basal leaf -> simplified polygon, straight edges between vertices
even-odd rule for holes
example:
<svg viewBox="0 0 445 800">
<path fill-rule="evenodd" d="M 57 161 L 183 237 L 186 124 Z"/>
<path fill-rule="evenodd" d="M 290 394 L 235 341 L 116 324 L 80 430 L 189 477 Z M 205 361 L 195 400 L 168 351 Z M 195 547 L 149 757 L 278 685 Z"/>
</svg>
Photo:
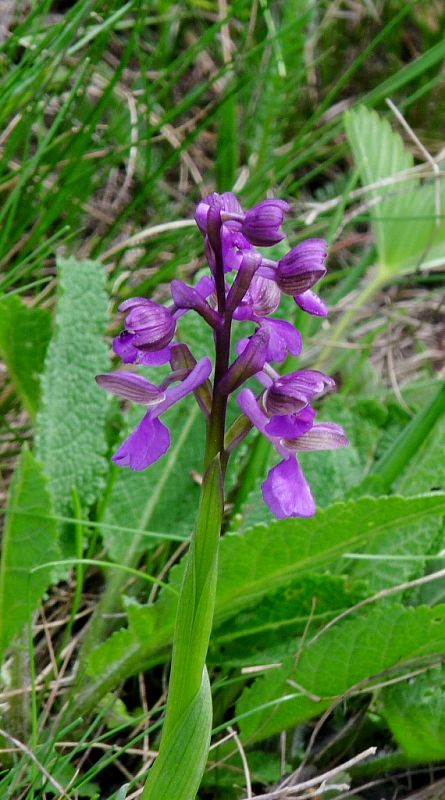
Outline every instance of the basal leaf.
<svg viewBox="0 0 445 800">
<path fill-rule="evenodd" d="M 385 588 L 419 577 L 424 573 L 427 562 L 425 557 L 437 554 L 442 549 L 443 539 L 443 518 L 441 514 L 436 517 L 419 520 L 401 525 L 399 529 L 393 530 L 377 540 L 371 540 L 368 546 L 363 549 L 363 553 L 379 557 L 353 561 L 347 572 L 353 577 L 367 581 L 372 593 L 377 592 Z"/>
<path fill-rule="evenodd" d="M 305 520 L 299 519 L 276 520 L 268 526 L 258 525 L 243 533 L 228 533 L 221 540 L 219 559 L 219 572 L 214 622 L 215 628 L 247 609 L 253 607 L 265 597 L 292 583 L 301 575 L 338 562 L 343 553 L 364 551 L 369 543 L 396 532 L 401 532 L 419 521 L 445 514 L 445 494 L 432 494 L 411 498 L 391 497 L 375 498 L 363 498 L 333 505 L 326 509 L 319 510 L 314 518 Z M 176 610 L 176 599 L 171 592 L 162 591 L 157 604 L 147 607 L 142 606 L 134 613 L 138 615 L 142 631 L 146 623 L 147 635 L 141 636 L 133 622 L 132 629 L 117 632 L 113 637 L 91 653 L 88 666 L 89 672 L 106 692 L 120 681 L 149 665 L 165 660 L 172 637 Z M 171 570 L 170 584 L 178 590 L 181 580 L 184 562 Z M 77 700 L 86 704 L 95 684 Z"/>
<path fill-rule="evenodd" d="M 436 228 L 435 217 L 435 188 L 433 180 L 421 187 L 419 178 L 414 176 L 402 181 L 390 180 L 369 190 L 367 197 L 371 202 L 369 209 L 379 255 L 379 266 L 383 276 L 389 277 L 393 274 L 417 269 L 420 265 L 429 266 L 445 255 L 445 225 L 443 221 Z M 388 121 L 373 111 L 362 106 L 345 113 L 345 126 L 356 164 L 361 170 L 361 179 L 364 186 L 388 179 L 412 169 L 414 165 L 413 157 L 404 144 L 402 138 L 391 126 Z M 445 198 L 445 192 L 442 185 L 442 205 Z"/>
<path fill-rule="evenodd" d="M 54 335 L 47 352 L 42 380 L 42 406 L 37 423 L 37 455 L 42 462 L 49 480 L 57 513 L 66 513 L 71 505 L 72 489 L 76 489 L 82 507 L 87 507 L 94 501 L 103 485 L 107 464 L 105 459 L 106 443 L 104 430 L 107 401 L 105 393 L 95 384 L 95 374 L 109 369 L 108 349 L 103 339 L 107 317 L 107 301 L 103 265 L 90 261 L 78 261 L 71 259 L 58 259 L 59 288 Z"/>
<path fill-rule="evenodd" d="M 33 611 L 38 607 L 42 596 L 51 581 L 51 567 L 31 571 L 59 557 L 57 542 L 57 526 L 52 514 L 51 503 L 46 481 L 41 466 L 25 447 L 11 485 L 2 544 L 2 556 L 0 568 L 0 659 L 15 635 L 21 632 Z"/>
<path fill-rule="evenodd" d="M 259 740 L 316 716 L 335 702 L 341 696 L 363 686 L 363 682 L 371 681 L 378 676 L 384 677 L 393 669 L 402 670 L 417 660 L 443 653 L 445 646 L 445 606 L 407 608 L 393 604 L 388 608 L 377 608 L 356 618 L 343 621 L 305 644 L 296 642 L 295 651 L 297 655 L 278 669 L 265 674 L 245 690 L 237 706 L 237 715 L 247 715 L 240 720 L 240 727 L 245 741 Z"/>
<path fill-rule="evenodd" d="M 438 666 L 417 677 L 384 689 L 380 697 L 383 715 L 395 738 L 408 757 L 416 761 L 427 762 L 445 759 L 445 670 L 443 666 Z"/>
<path fill-rule="evenodd" d="M 217 660 L 219 648 L 223 647 L 223 660 L 232 662 L 234 657 L 246 658 L 247 653 L 251 654 L 280 644 L 285 637 L 295 637 L 303 634 L 308 618 L 315 628 L 344 609 L 358 602 L 368 594 L 365 582 L 361 581 L 352 582 L 345 576 L 312 573 L 308 573 L 292 581 L 289 585 L 269 594 L 254 606 L 238 614 L 215 629 L 212 638 L 216 650 L 212 660 Z"/>
<path fill-rule="evenodd" d="M 18 296 L 14 295 L 0 300 L 0 354 L 5 363 L 17 393 L 31 416 L 34 417 L 37 411 L 40 391 L 39 382 L 39 376 L 43 368 L 44 359 L 51 333 L 51 317 L 48 311 L 36 307 L 30 309 Z"/>
</svg>

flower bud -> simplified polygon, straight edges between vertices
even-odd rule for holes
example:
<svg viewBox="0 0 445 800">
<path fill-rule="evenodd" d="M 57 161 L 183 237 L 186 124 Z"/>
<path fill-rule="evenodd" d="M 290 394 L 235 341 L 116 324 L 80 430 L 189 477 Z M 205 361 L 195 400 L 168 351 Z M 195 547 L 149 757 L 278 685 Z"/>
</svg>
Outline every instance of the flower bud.
<svg viewBox="0 0 445 800">
<path fill-rule="evenodd" d="M 136 347 L 146 351 L 154 351 L 162 349 L 171 341 L 175 333 L 176 323 L 170 310 L 146 298 L 131 298 L 120 305 L 119 310 L 128 313 L 125 320 L 126 331 L 133 335 L 132 344 Z"/>
<path fill-rule="evenodd" d="M 271 246 L 281 241 L 286 235 L 281 229 L 285 214 L 290 210 L 289 204 L 283 200 L 277 199 L 269 199 L 261 202 L 246 212 L 241 228 L 242 232 L 251 243 L 256 246 Z"/>
<path fill-rule="evenodd" d="M 321 239 L 308 239 L 289 251 L 278 263 L 276 271 L 276 282 L 282 292 L 292 296 L 299 295 L 307 290 L 325 275 L 326 271 L 324 264 L 327 254 L 327 243 Z"/>
<path fill-rule="evenodd" d="M 324 393 L 335 388 L 335 383 L 333 379 L 321 372 L 310 370 L 302 370 L 278 378 L 266 392 L 263 399 L 264 407 L 268 416 L 296 414 L 308 405 L 311 401 Z"/>
<path fill-rule="evenodd" d="M 234 194 L 230 192 L 226 192 L 221 194 L 213 193 L 203 198 L 196 208 L 195 217 L 196 222 L 202 233 L 207 234 L 209 209 L 213 208 L 221 212 L 225 212 L 230 215 L 233 214 L 237 217 L 243 213 L 242 207 Z"/>
<path fill-rule="evenodd" d="M 255 275 L 248 290 L 245 300 L 255 315 L 262 317 L 271 315 L 278 307 L 280 303 L 280 291 L 276 284 L 270 280 L 261 276 Z"/>
<path fill-rule="evenodd" d="M 328 308 L 322 299 L 312 290 L 309 289 L 293 297 L 298 306 L 304 311 L 312 315 L 323 317 L 327 316 L 328 312 Z"/>
<path fill-rule="evenodd" d="M 269 337 L 269 332 L 267 329 L 259 328 L 252 337 L 248 339 L 245 347 L 241 353 L 222 378 L 218 385 L 218 390 L 223 394 L 227 395 L 235 390 L 251 377 L 263 369 L 266 360 Z"/>
</svg>

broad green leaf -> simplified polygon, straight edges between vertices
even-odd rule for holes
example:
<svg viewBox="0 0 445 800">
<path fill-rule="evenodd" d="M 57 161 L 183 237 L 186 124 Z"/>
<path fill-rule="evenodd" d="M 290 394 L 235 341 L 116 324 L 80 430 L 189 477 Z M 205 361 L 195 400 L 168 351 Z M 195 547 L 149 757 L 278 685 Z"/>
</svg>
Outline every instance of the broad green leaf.
<svg viewBox="0 0 445 800">
<path fill-rule="evenodd" d="M 365 551 L 371 541 L 377 542 L 383 537 L 408 529 L 419 521 L 445 514 L 445 494 L 432 494 L 411 498 L 393 497 L 363 498 L 333 505 L 326 509 L 319 510 L 314 518 L 305 520 L 298 519 L 276 520 L 268 526 L 258 525 L 243 533 L 228 533 L 221 539 L 219 559 L 219 572 L 214 623 L 215 627 L 258 603 L 263 598 L 296 580 L 298 576 L 338 562 L 344 553 Z M 78 704 L 88 704 L 96 691 L 108 691 L 124 678 L 166 658 L 172 638 L 177 602 L 171 593 L 163 592 L 155 605 L 137 607 L 131 628 L 119 631 L 91 653 L 88 664 L 88 672 L 96 681 L 77 698 Z M 170 583 L 175 588 L 179 588 L 183 571 L 183 562 L 171 571 Z M 134 625 L 137 617 L 139 625 Z"/>
<path fill-rule="evenodd" d="M 42 407 L 37 419 L 37 455 L 42 462 L 49 480 L 56 511 L 63 514 L 70 510 L 73 487 L 76 490 L 82 507 L 87 507 L 95 500 L 104 484 L 107 462 L 105 458 L 106 442 L 104 429 L 107 404 L 106 393 L 95 384 L 95 374 L 109 369 L 108 349 L 103 339 L 107 317 L 107 302 L 103 265 L 90 261 L 78 261 L 71 259 L 58 259 L 59 288 L 54 335 L 47 352 L 42 380 Z"/>
<path fill-rule="evenodd" d="M 410 759 L 426 762 L 445 759 L 445 670 L 443 666 L 439 666 L 407 681 L 384 689 L 380 697 L 383 715 L 396 740 Z"/>
<path fill-rule="evenodd" d="M 401 671 L 416 661 L 445 652 L 445 606 L 408 608 L 392 605 L 385 608 L 375 608 L 366 614 L 339 623 L 305 644 L 297 641 L 295 649 L 296 656 L 288 660 L 280 669 L 272 670 L 256 680 L 243 694 L 237 706 L 237 714 L 245 716 L 239 722 L 244 741 L 259 740 L 318 715 L 346 693 L 362 688 L 364 684 L 386 678 L 394 670 Z"/>
<path fill-rule="evenodd" d="M 140 800 L 194 800 L 206 765 L 212 725 L 212 701 L 210 685 L 207 671 L 204 667 L 201 686 L 197 694 L 184 711 L 178 725 L 172 732 L 168 739 L 168 747 L 162 748 L 159 755 L 149 773 L 148 779 Z"/>
<path fill-rule="evenodd" d="M 363 553 L 379 558 L 362 559 L 354 560 L 349 566 L 348 573 L 354 578 L 367 581 L 372 593 L 421 576 L 424 572 L 427 561 L 425 557 L 436 555 L 442 549 L 444 536 L 443 516 L 439 516 L 415 521 L 410 524 L 402 524 L 399 529 L 393 530 L 375 540 L 371 541 L 367 547 L 363 548 Z"/>
<path fill-rule="evenodd" d="M 35 569 L 58 558 L 59 554 L 57 543 L 57 525 L 52 516 L 52 509 L 46 481 L 41 466 L 25 447 L 12 481 L 3 537 L 0 572 L 0 658 L 15 636 L 21 632 L 33 612 L 38 606 L 44 593 L 51 581 L 52 567 Z"/>
<path fill-rule="evenodd" d="M 142 532 L 150 530 L 188 537 L 195 523 L 199 497 L 199 486 L 193 475 L 199 473 L 202 468 L 205 439 L 205 425 L 203 416 L 192 397 L 178 404 L 163 418 L 170 430 L 172 443 L 169 452 L 148 470 L 140 472 L 116 468 L 116 477 L 103 519 L 104 524 L 115 527 L 103 528 L 103 538 L 108 548 L 109 555 L 118 562 L 129 564 L 154 541 Z M 129 534 L 127 530 L 120 530 L 119 525 L 142 533 Z M 136 419 L 136 414 L 131 414 L 132 421 Z"/>
<path fill-rule="evenodd" d="M 238 657 L 245 659 L 247 653 L 251 654 L 281 644 L 285 637 L 295 637 L 302 634 L 309 618 L 313 627 L 317 627 L 344 609 L 353 605 L 369 594 L 364 581 L 351 582 L 346 576 L 312 573 L 307 573 L 293 581 L 287 586 L 269 594 L 254 606 L 240 613 L 217 628 L 211 637 L 216 648 L 211 660 L 216 662 L 219 652 L 219 647 L 223 647 L 223 658 L 226 663 Z"/>
<path fill-rule="evenodd" d="M 0 354 L 8 369 L 9 374 L 17 392 L 30 415 L 34 417 L 37 411 L 40 391 L 39 382 L 39 376 L 43 368 L 44 359 L 51 333 L 51 317 L 48 311 L 38 308 L 29 308 L 17 295 L 2 298 L 0 302 Z"/>
<path fill-rule="evenodd" d="M 421 187 L 419 178 L 413 177 L 401 182 L 390 181 L 369 190 L 367 197 L 371 202 L 369 210 L 375 235 L 379 257 L 379 267 L 383 277 L 389 278 L 394 273 L 416 270 L 421 264 L 429 267 L 445 256 L 445 222 L 441 222 L 438 229 L 435 223 L 435 189 L 433 180 Z M 362 106 L 345 113 L 345 128 L 357 166 L 361 171 L 361 179 L 364 187 L 385 179 L 389 179 L 414 167 L 414 160 L 399 134 L 391 126 L 388 121 L 373 111 Z M 445 192 L 441 181 L 442 206 L 445 198 Z"/>
</svg>

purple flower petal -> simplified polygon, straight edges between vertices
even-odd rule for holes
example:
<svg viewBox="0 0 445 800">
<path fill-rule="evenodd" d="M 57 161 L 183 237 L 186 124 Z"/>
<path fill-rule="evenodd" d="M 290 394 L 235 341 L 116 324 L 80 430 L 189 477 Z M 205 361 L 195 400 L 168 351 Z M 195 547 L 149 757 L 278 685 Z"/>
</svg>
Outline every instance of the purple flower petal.
<svg viewBox="0 0 445 800">
<path fill-rule="evenodd" d="M 281 291 L 289 295 L 297 295 L 309 289 L 326 274 L 324 263 L 327 253 L 326 244 L 324 240 L 313 239 L 301 243 L 286 254 L 278 263 L 276 274 L 277 283 Z"/>
<path fill-rule="evenodd" d="M 165 400 L 153 409 L 153 418 L 157 418 L 173 405 L 184 397 L 193 392 L 207 380 L 212 370 L 212 364 L 209 358 L 205 357 L 199 361 L 184 380 L 176 386 L 168 388 L 165 393 Z"/>
<path fill-rule="evenodd" d="M 114 455 L 112 460 L 119 466 L 125 466 L 138 471 L 145 469 L 155 462 L 166 453 L 170 445 L 170 436 L 168 428 L 159 420 L 152 417 L 152 412 L 148 412 L 135 430 L 124 442 Z"/>
<path fill-rule="evenodd" d="M 261 202 L 246 212 L 244 220 L 242 224 L 242 232 L 253 245 L 260 246 L 270 246 L 279 242 L 287 236 L 281 229 L 285 214 L 290 210 L 288 203 L 279 199 L 269 199 Z"/>
<path fill-rule="evenodd" d="M 267 361 L 274 362 L 282 362 L 290 352 L 294 357 L 300 355 L 302 348 L 302 338 L 300 332 L 290 323 L 284 320 L 268 319 L 261 319 L 261 326 L 268 329 L 270 334 L 269 345 L 267 357 Z"/>
<path fill-rule="evenodd" d="M 273 416 L 266 428 L 267 433 L 271 436 L 287 439 L 294 439 L 301 436 L 306 433 L 312 428 L 314 419 L 316 414 L 312 406 L 308 406 L 297 414 Z"/>
<path fill-rule="evenodd" d="M 315 503 L 308 484 L 296 458 L 290 457 L 280 463 L 271 469 L 266 480 L 262 485 L 263 498 L 273 514 L 279 519 L 291 517 L 309 517 L 315 515 Z"/>
<path fill-rule="evenodd" d="M 137 348 L 134 343 L 134 335 L 124 330 L 119 336 L 114 338 L 113 343 L 113 351 L 121 358 L 124 363 L 135 363 L 150 366 L 158 366 L 169 362 L 170 358 L 170 348 L 168 347 L 155 351 L 149 352 L 143 351 Z"/>
<path fill-rule="evenodd" d="M 170 309 L 151 301 L 147 300 L 143 303 L 134 304 L 133 300 L 127 302 L 132 303 L 129 312 L 126 317 L 126 329 L 129 333 L 134 334 L 133 344 L 137 347 L 149 351 L 155 351 L 164 348 L 171 340 L 175 332 L 176 322 L 172 314 Z"/>
<path fill-rule="evenodd" d="M 312 315 L 324 317 L 328 315 L 328 308 L 321 298 L 314 292 L 309 289 L 304 292 L 295 296 L 294 297 L 295 302 L 299 305 L 302 310 Z"/>
<path fill-rule="evenodd" d="M 96 382 L 105 390 L 113 394 L 131 401 L 145 405 L 156 405 L 162 402 L 165 398 L 164 392 L 160 391 L 158 387 L 141 376 L 134 373 L 122 372 L 113 372 L 96 376 Z"/>
<path fill-rule="evenodd" d="M 269 419 L 259 406 L 256 397 L 250 389 L 243 389 L 238 395 L 237 400 L 238 404 L 242 411 L 249 419 L 252 423 L 260 432 L 265 433 L 266 426 L 269 422 Z"/>
<path fill-rule="evenodd" d="M 249 378 L 263 369 L 266 359 L 269 337 L 268 330 L 260 328 L 248 341 L 246 346 L 241 353 L 222 378 L 218 385 L 219 390 L 224 394 L 228 394 L 236 389 Z"/>
<path fill-rule="evenodd" d="M 226 300 L 226 310 L 233 313 L 242 301 L 248 291 L 255 273 L 261 261 L 261 257 L 259 253 L 246 251 L 243 256 L 239 265 L 238 272 L 233 283 L 228 292 Z"/>
<path fill-rule="evenodd" d="M 316 398 L 325 392 L 336 388 L 333 379 L 321 372 L 313 370 L 301 370 L 278 378 L 267 392 L 264 400 L 266 411 L 270 416 L 291 414 L 298 412 Z"/>
<path fill-rule="evenodd" d="M 331 450 L 348 446 L 349 443 L 342 426 L 335 423 L 324 422 L 315 425 L 307 432 L 292 441 L 288 441 L 293 437 L 285 437 L 285 445 L 293 450 L 300 451 Z"/>
<path fill-rule="evenodd" d="M 224 272 L 228 272 L 238 269 L 243 259 L 244 253 L 254 251 L 254 248 L 241 232 L 233 229 L 229 223 L 224 223 L 221 229 L 221 238 L 224 268 Z"/>
<path fill-rule="evenodd" d="M 181 309 L 194 310 L 200 314 L 212 327 L 217 328 L 221 325 L 221 317 L 206 301 L 202 296 L 195 288 L 188 285 L 180 280 L 176 279 L 171 282 L 171 292 L 175 305 Z"/>
<path fill-rule="evenodd" d="M 280 302 L 281 294 L 279 289 L 275 282 L 263 277 L 259 276 L 257 271 L 252 280 L 241 305 L 235 313 L 234 318 L 238 320 L 244 320 L 262 318 L 271 314 L 278 308 Z"/>
<path fill-rule="evenodd" d="M 208 216 L 210 208 L 238 216 L 243 213 L 242 207 L 234 194 L 230 192 L 226 192 L 221 194 L 213 193 L 202 199 L 198 205 L 195 214 L 195 220 L 202 233 L 207 233 Z"/>
</svg>

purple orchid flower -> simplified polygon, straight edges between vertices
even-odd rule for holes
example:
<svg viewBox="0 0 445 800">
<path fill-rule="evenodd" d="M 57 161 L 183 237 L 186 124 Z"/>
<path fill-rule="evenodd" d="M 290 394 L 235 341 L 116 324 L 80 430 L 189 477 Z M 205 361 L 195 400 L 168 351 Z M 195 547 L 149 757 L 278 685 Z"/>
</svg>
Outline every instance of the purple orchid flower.
<svg viewBox="0 0 445 800">
<path fill-rule="evenodd" d="M 315 508 L 313 498 L 296 456 L 298 451 L 338 448 L 348 444 L 343 429 L 334 423 L 315 423 L 314 400 L 335 387 L 334 381 L 323 373 L 307 369 L 280 376 L 271 365 L 285 360 L 288 355 L 300 356 L 302 348 L 302 336 L 289 320 L 273 318 L 283 294 L 290 296 L 305 313 L 325 317 L 328 309 L 311 287 L 324 276 L 327 244 L 323 239 L 313 238 L 300 243 L 277 261 L 265 257 L 256 248 L 273 246 L 285 237 L 282 226 L 290 205 L 281 199 L 266 199 L 246 211 L 232 192 L 208 195 L 197 206 L 195 219 L 205 238 L 205 249 L 211 274 L 203 277 L 193 286 L 176 279 L 171 282 L 172 303 L 165 306 L 139 296 L 126 301 L 119 308 L 125 315 L 125 329 L 113 342 L 114 351 L 126 363 L 155 366 L 170 363 L 172 371 L 159 387 L 134 373 L 119 372 L 98 376 L 97 381 L 107 391 L 146 406 L 148 410 L 136 429 L 121 446 L 113 457 L 115 463 L 137 470 L 145 469 L 163 455 L 170 445 L 170 434 L 160 417 L 170 406 L 192 392 L 208 420 L 211 433 L 210 453 L 218 445 L 222 464 L 226 465 L 229 454 L 253 425 L 267 437 L 283 459 L 271 471 L 263 485 L 263 497 L 276 517 L 313 515 Z M 214 386 L 208 379 L 213 366 L 208 358 L 197 362 L 186 344 L 174 341 L 179 319 L 191 311 L 198 313 L 213 330 L 216 356 Z M 237 400 L 244 414 L 224 450 L 224 423 L 228 399 L 253 375 L 264 387 L 258 400 L 250 390 L 242 389 Z M 235 322 L 251 322 L 255 330 L 237 344 L 237 356 L 231 364 L 231 335 Z"/>
<path fill-rule="evenodd" d="M 341 426 L 333 423 L 312 424 L 316 413 L 308 406 L 294 417 L 291 423 L 293 430 L 289 428 L 289 423 L 276 417 L 271 419 L 261 407 L 256 397 L 250 389 L 243 389 L 238 396 L 238 404 L 250 421 L 272 444 L 275 449 L 284 459 L 270 470 L 267 478 L 262 485 L 263 498 L 273 514 L 278 518 L 295 517 L 309 517 L 315 514 L 315 503 L 309 486 L 296 456 L 297 451 L 326 450 L 348 446 L 348 441 Z M 292 438 L 283 438 L 283 430 L 286 435 L 292 434 Z"/>
<path fill-rule="evenodd" d="M 212 370 L 210 358 L 203 358 L 178 385 L 164 389 L 153 384 L 141 376 L 132 373 L 116 372 L 97 376 L 96 381 L 103 388 L 113 394 L 146 406 L 150 408 L 137 427 L 124 442 L 113 456 L 113 462 L 120 466 L 126 466 L 138 471 L 146 469 L 166 453 L 170 446 L 170 434 L 168 428 L 158 418 L 173 405 L 189 394 L 197 390 L 209 377 Z"/>
</svg>

